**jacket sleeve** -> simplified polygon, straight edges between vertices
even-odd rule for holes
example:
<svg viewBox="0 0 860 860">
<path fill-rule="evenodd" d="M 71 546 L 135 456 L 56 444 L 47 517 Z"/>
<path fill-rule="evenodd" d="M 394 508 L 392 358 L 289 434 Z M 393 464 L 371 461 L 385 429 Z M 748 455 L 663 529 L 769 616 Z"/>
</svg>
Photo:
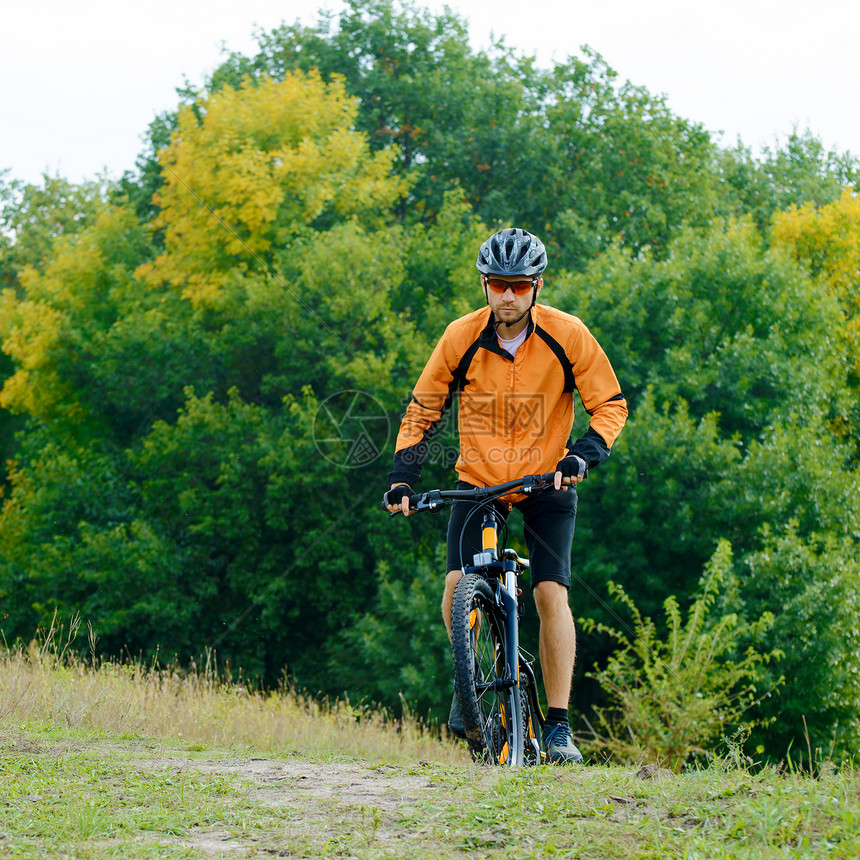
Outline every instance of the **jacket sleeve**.
<svg viewBox="0 0 860 860">
<path fill-rule="evenodd" d="M 569 446 L 569 452 L 582 457 L 591 469 L 609 456 L 611 448 L 625 424 L 628 416 L 627 403 L 612 367 L 602 348 L 585 325 L 580 324 L 570 345 L 570 356 L 575 384 L 585 409 L 590 417 L 589 427 L 585 434 Z"/>
<path fill-rule="evenodd" d="M 410 402 L 403 417 L 395 446 L 393 469 L 388 476 L 388 484 L 403 482 L 413 487 L 420 477 L 422 466 L 427 456 L 429 443 L 444 413 L 450 406 L 460 382 L 457 371 L 459 359 L 449 326 L 436 346 L 421 375 L 412 393 Z"/>
</svg>

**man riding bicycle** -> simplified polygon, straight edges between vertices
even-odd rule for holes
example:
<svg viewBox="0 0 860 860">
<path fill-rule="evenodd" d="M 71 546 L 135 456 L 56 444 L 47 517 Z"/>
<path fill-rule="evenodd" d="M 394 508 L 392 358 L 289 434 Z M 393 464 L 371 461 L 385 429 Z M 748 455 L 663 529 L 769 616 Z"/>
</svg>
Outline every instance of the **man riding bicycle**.
<svg viewBox="0 0 860 860">
<path fill-rule="evenodd" d="M 514 506 L 521 510 L 531 565 L 531 584 L 540 620 L 539 653 L 548 706 L 544 737 L 548 762 L 582 762 L 571 735 L 568 710 L 576 648 L 574 623 L 567 599 L 571 581 L 570 561 L 577 501 L 575 485 L 609 455 L 611 447 L 627 420 L 627 405 L 607 356 L 580 319 L 538 302 L 547 261 L 545 246 L 536 236 L 518 228 L 500 230 L 481 245 L 476 263 L 487 306 L 451 323 L 436 346 L 415 387 L 399 431 L 386 500 L 389 510 L 409 514 L 409 497 L 420 476 L 431 435 L 456 394 L 459 399 L 460 452 L 456 467 L 462 487 L 495 485 L 529 473 L 555 472 L 554 487 L 534 497 L 514 493 L 496 506 L 503 520 Z M 480 518 L 468 518 L 468 503 L 453 504 L 447 532 L 447 573 L 442 603 L 443 619 L 451 636 L 451 605 L 463 568 L 481 548 Z M 574 387 L 590 417 L 589 429 L 576 442 L 572 441 Z M 465 737 L 456 692 L 447 721 L 450 732 Z"/>
</svg>

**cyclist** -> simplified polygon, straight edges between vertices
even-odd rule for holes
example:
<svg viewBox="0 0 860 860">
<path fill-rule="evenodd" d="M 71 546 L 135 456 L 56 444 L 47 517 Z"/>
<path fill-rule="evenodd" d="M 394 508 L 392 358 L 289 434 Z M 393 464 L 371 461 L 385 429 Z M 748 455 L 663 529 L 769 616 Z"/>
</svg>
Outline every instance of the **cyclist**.
<svg viewBox="0 0 860 860">
<path fill-rule="evenodd" d="M 414 389 L 399 431 L 386 501 L 391 512 L 399 508 L 408 515 L 408 499 L 419 478 L 432 433 L 454 397 L 458 395 L 460 452 L 456 465 L 461 487 L 494 485 L 528 474 L 555 472 L 554 487 L 532 498 L 516 493 L 495 504 L 503 520 L 513 506 L 521 510 L 531 565 L 531 585 L 540 620 L 539 655 L 549 707 L 544 736 L 548 762 L 582 762 L 570 731 L 568 711 L 575 655 L 575 628 L 567 597 L 571 583 L 571 551 L 577 502 L 575 486 L 608 455 L 627 418 L 627 406 L 611 364 L 594 337 L 579 318 L 538 302 L 548 258 L 540 238 L 522 229 L 508 228 L 495 233 L 481 245 L 476 262 L 487 306 L 451 323 L 437 344 Z M 450 636 L 453 594 L 463 568 L 481 548 L 480 517 L 467 518 L 470 503 L 458 502 L 452 506 L 447 535 L 447 573 L 442 603 L 443 618 Z M 572 441 L 574 386 L 590 416 L 589 428 L 580 439 Z M 465 737 L 456 692 L 447 721 L 450 732 Z"/>
</svg>

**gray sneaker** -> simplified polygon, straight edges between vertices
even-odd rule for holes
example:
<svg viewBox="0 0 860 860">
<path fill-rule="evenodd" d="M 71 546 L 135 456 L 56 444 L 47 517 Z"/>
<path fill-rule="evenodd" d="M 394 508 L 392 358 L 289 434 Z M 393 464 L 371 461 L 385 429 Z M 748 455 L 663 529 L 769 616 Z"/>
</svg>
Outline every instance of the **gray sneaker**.
<svg viewBox="0 0 860 860">
<path fill-rule="evenodd" d="M 458 696 L 455 689 L 453 696 L 447 723 L 448 730 L 457 737 L 463 739 L 467 739 Z M 484 676 L 480 666 L 476 660 L 474 666 L 475 679 L 478 684 L 483 683 Z"/>
<path fill-rule="evenodd" d="M 545 731 L 544 740 L 547 763 L 557 763 L 561 764 L 578 763 L 583 762 L 583 757 L 573 742 L 570 728 L 567 723 L 557 723 Z"/>
<path fill-rule="evenodd" d="M 447 722 L 448 730 L 457 737 L 462 739 L 466 739 L 466 735 L 458 697 L 455 690 L 452 700 Z"/>
</svg>

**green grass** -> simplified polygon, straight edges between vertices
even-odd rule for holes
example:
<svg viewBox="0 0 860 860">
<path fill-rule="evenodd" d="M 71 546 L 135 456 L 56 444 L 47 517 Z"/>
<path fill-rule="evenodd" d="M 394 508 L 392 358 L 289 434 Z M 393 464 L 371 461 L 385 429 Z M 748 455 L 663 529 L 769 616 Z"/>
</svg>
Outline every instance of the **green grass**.
<svg viewBox="0 0 860 860">
<path fill-rule="evenodd" d="M 5 725 L 0 729 L 0 856 L 97 858 L 270 857 L 611 858 L 693 858 L 860 857 L 860 782 L 851 769 L 825 769 L 818 778 L 766 768 L 756 774 L 718 764 L 704 771 L 642 779 L 635 769 L 604 765 L 572 768 L 545 767 L 512 771 L 430 761 L 391 765 L 344 757 L 262 756 L 255 750 L 153 739 L 136 739 L 43 726 Z"/>
<path fill-rule="evenodd" d="M 294 857 L 407 858 L 711 858 L 860 857 L 860 780 L 849 766 L 838 768 L 821 761 L 815 778 L 790 769 L 750 768 L 739 751 L 699 771 L 642 776 L 636 768 L 601 764 L 564 768 L 543 767 L 514 771 L 474 766 L 460 745 L 441 738 L 412 719 L 392 720 L 388 715 L 342 702 L 322 704 L 288 691 L 262 694 L 220 680 L 210 671 L 191 673 L 93 661 L 89 664 L 48 644 L 0 653 L 0 857 L 103 858 Z"/>
</svg>

